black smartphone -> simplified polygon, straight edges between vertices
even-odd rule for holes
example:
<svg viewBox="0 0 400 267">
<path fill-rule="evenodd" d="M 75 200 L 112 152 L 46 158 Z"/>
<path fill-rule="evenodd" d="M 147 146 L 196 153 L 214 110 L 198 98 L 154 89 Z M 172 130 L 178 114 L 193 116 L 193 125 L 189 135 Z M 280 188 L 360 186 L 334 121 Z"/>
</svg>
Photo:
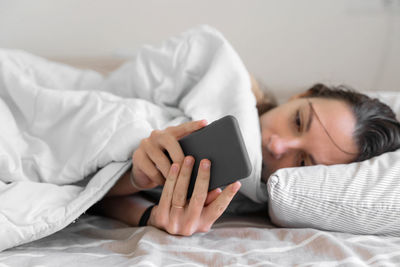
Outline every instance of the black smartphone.
<svg viewBox="0 0 400 267">
<path fill-rule="evenodd" d="M 188 135 L 179 140 L 181 146 L 185 156 L 190 155 L 194 157 L 195 161 L 188 190 L 188 199 L 192 195 L 198 171 L 200 161 L 206 158 L 210 160 L 211 164 L 209 190 L 210 191 L 216 188 L 230 184 L 236 181 L 247 177 L 251 174 L 252 166 L 249 157 L 241 132 L 237 119 L 233 116 L 229 115 L 215 121 L 199 130 Z"/>
</svg>

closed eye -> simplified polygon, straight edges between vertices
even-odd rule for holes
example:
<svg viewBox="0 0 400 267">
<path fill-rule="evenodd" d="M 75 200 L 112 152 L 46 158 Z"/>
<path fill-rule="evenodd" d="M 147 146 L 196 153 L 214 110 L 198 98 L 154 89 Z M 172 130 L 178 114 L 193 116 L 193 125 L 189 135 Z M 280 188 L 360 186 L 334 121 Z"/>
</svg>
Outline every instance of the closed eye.
<svg viewBox="0 0 400 267">
<path fill-rule="evenodd" d="M 302 130 L 302 122 L 300 113 L 300 109 L 297 109 L 294 118 L 294 123 L 298 132 L 301 132 Z M 309 164 L 306 164 L 306 155 L 303 154 L 305 153 L 300 153 L 300 160 L 298 162 L 298 166 L 306 166 Z"/>
<path fill-rule="evenodd" d="M 302 130 L 301 129 L 301 123 L 300 112 L 298 109 L 295 114 L 294 122 L 298 131 Z"/>
</svg>

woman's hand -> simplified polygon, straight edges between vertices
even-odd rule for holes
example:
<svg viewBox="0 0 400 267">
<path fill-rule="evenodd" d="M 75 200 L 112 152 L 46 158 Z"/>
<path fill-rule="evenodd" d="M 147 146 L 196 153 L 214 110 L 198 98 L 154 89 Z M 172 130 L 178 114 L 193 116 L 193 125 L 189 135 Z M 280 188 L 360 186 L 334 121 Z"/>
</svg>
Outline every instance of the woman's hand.
<svg viewBox="0 0 400 267">
<path fill-rule="evenodd" d="M 158 185 L 163 185 L 171 167 L 171 163 L 164 151 L 168 152 L 168 153 L 173 162 L 181 164 L 184 158 L 184 154 L 178 142 L 178 140 L 191 133 L 207 125 L 206 120 L 201 120 L 199 121 L 195 121 L 187 122 L 177 126 L 168 127 L 164 130 L 154 130 L 149 137 L 142 140 L 139 147 L 133 154 L 132 158 L 133 166 L 132 171 L 134 182 L 140 189 L 152 188 Z"/>
<path fill-rule="evenodd" d="M 188 203 L 187 196 L 187 192 L 194 161 L 193 156 L 187 156 L 180 170 L 180 164 L 176 163 L 172 164 L 167 177 L 162 193 L 159 204 L 152 209 L 151 215 L 148 224 L 164 230 L 171 234 L 189 236 L 197 232 L 207 232 L 213 224 L 223 213 L 241 186 L 240 182 L 236 182 L 228 186 L 222 191 L 218 189 L 208 192 L 209 181 L 210 177 L 210 160 L 204 159 L 201 161 L 193 193 L 191 198 Z"/>
<path fill-rule="evenodd" d="M 169 127 L 164 130 L 154 130 L 149 137 L 142 140 L 137 150 L 133 153 L 132 160 L 133 166 L 132 171 L 134 182 L 140 189 L 152 188 L 158 185 L 163 185 L 171 167 L 171 163 L 165 152 L 169 152 L 168 153 L 173 162 L 181 164 L 185 156 L 180 145 L 179 145 L 178 140 L 187 135 L 202 128 L 207 125 L 207 121 L 203 120 L 198 121 L 192 121 L 181 124 L 177 126 L 173 126 Z"/>
</svg>

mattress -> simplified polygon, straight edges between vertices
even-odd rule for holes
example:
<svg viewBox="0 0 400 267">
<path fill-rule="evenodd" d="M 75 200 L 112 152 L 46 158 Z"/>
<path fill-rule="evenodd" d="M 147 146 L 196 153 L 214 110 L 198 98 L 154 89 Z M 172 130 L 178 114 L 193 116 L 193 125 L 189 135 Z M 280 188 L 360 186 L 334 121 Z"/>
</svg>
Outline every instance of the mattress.
<svg viewBox="0 0 400 267">
<path fill-rule="evenodd" d="M 153 227 L 131 227 L 115 220 L 103 217 L 90 215 L 83 215 L 77 221 L 61 231 L 40 240 L 7 250 L 0 254 L 0 266 L 157 266 L 321 266 L 396 266 L 400 261 L 400 238 L 393 237 L 362 235 L 357 235 L 308 229 L 276 228 L 264 217 L 252 214 L 245 217 L 226 216 L 218 220 L 211 230 L 207 233 L 196 234 L 190 237 L 173 236 Z"/>
</svg>

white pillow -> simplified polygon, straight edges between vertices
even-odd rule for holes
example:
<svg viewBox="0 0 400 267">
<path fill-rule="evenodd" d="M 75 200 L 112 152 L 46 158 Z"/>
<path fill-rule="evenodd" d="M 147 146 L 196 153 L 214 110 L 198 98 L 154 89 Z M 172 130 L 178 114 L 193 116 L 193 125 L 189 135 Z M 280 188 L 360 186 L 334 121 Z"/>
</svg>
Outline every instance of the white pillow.
<svg viewBox="0 0 400 267">
<path fill-rule="evenodd" d="M 358 234 L 379 234 L 400 236 L 400 150 L 384 154 L 364 162 L 329 166 L 315 166 L 299 168 L 290 168 L 278 170 L 270 178 L 268 182 L 269 206 L 269 212 L 272 222 L 278 225 L 286 227 L 309 227 L 332 231 L 347 232 Z M 400 118 L 400 92 L 382 92 L 380 93 L 369 93 L 370 96 L 377 97 L 390 106 Z"/>
</svg>

